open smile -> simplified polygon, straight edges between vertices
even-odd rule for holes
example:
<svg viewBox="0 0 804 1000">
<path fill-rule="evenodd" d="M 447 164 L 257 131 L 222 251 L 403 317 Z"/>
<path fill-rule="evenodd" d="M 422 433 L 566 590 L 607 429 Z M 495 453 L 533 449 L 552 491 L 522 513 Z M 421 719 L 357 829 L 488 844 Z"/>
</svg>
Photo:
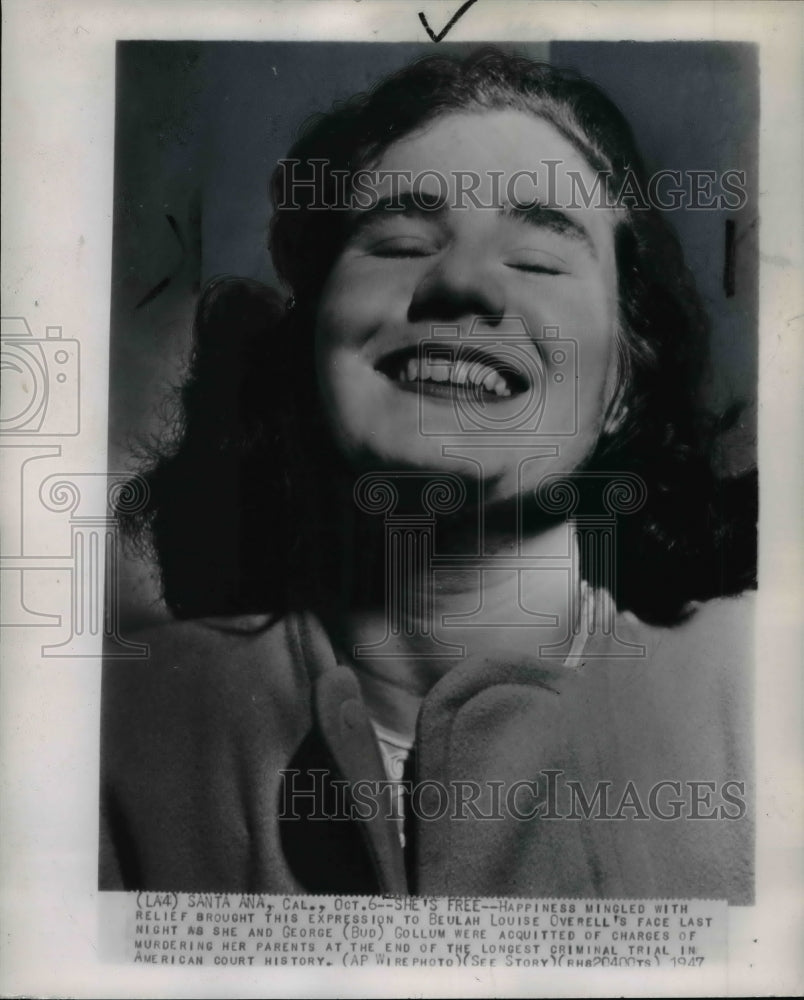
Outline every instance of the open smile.
<svg viewBox="0 0 804 1000">
<path fill-rule="evenodd" d="M 452 399 L 458 396 L 466 396 L 477 400 L 494 401 L 507 399 L 527 392 L 529 385 L 523 373 L 516 370 L 510 361 L 497 358 L 489 352 L 480 349 L 428 343 L 423 351 L 416 345 L 396 350 L 382 357 L 374 368 L 402 389 L 440 398 Z"/>
</svg>

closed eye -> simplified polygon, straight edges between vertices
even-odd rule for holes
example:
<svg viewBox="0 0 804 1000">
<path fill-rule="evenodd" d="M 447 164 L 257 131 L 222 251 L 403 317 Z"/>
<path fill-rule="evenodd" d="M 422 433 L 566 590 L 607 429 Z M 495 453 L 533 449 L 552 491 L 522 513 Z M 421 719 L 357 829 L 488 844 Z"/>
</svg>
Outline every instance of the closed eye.
<svg viewBox="0 0 804 1000">
<path fill-rule="evenodd" d="M 527 273 L 554 275 L 566 274 L 566 271 L 544 265 L 535 264 L 513 263 L 507 263 L 506 266 L 515 270 Z"/>
<path fill-rule="evenodd" d="M 438 252 L 438 248 L 431 241 L 413 237 L 396 237 L 385 239 L 375 243 L 368 247 L 370 255 L 386 258 L 426 257 Z"/>
<path fill-rule="evenodd" d="M 564 259 L 546 251 L 540 250 L 533 250 L 524 248 L 505 256 L 503 263 L 509 268 L 526 273 L 556 275 L 568 274 L 571 268 Z"/>
</svg>

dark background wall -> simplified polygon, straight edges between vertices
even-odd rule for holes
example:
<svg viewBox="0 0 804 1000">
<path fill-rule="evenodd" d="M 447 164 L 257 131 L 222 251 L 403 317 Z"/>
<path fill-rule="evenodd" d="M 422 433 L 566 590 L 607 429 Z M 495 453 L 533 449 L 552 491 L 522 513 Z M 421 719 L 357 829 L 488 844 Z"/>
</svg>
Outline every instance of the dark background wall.
<svg viewBox="0 0 804 1000">
<path fill-rule="evenodd" d="M 201 283 L 213 275 L 230 272 L 276 284 L 266 249 L 269 208 L 266 183 L 277 160 L 286 153 L 302 120 L 368 87 L 417 56 L 434 51 L 432 44 L 123 42 L 118 45 L 114 236 L 112 274 L 109 468 L 114 471 L 136 468 L 136 453 L 163 424 L 170 387 L 179 384 L 188 351 L 193 304 Z M 749 468 L 754 462 L 757 367 L 757 190 L 758 71 L 756 49 L 744 43 L 538 43 L 512 46 L 525 55 L 578 70 L 601 85 L 627 114 L 649 165 L 657 169 L 746 170 L 748 201 L 739 212 L 678 210 L 671 215 L 713 319 L 711 400 L 718 407 L 739 398 L 747 407 L 729 442 L 728 466 L 735 470 Z M 154 569 L 132 557 L 123 561 L 121 624 L 127 629 L 163 616 Z M 733 222 L 733 283 L 724 282 L 727 219 Z M 442 44 L 439 51 L 466 51 L 476 46 Z"/>
<path fill-rule="evenodd" d="M 669 212 L 681 239 L 687 260 L 712 317 L 712 399 L 721 406 L 732 398 L 755 401 L 757 374 L 758 256 L 758 141 L 759 107 L 757 50 L 753 44 L 620 42 L 616 43 L 552 43 L 550 53 L 552 63 L 576 69 L 597 82 L 615 101 L 631 123 L 649 169 L 710 170 L 720 175 L 731 168 L 747 171 L 747 202 L 740 211 L 684 210 Z M 726 221 L 734 223 L 734 262 L 733 289 L 725 288 Z M 737 465 L 753 461 L 748 423 L 739 455 L 734 455 Z"/>
</svg>

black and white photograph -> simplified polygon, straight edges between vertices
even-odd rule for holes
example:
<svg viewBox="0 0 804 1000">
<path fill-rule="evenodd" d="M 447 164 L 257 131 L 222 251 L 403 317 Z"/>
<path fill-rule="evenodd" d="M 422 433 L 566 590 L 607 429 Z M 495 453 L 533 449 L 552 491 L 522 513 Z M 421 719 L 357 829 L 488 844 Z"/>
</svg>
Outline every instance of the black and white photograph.
<svg viewBox="0 0 804 1000">
<path fill-rule="evenodd" d="M 104 118 L 85 155 L 104 169 L 64 175 L 96 209 L 35 304 L 19 292 L 36 284 L 16 263 L 4 279 L 2 456 L 12 487 L 4 504 L 4 648 L 37 667 L 10 675 L 15 699 L 49 685 L 39 716 L 8 713 L 14 761 L 48 718 L 54 735 L 78 711 L 83 750 L 64 754 L 71 778 L 53 786 L 57 814 L 76 811 L 89 838 L 71 854 L 48 826 L 43 851 L 83 890 L 112 995 L 128 995 L 127 968 L 146 995 L 268 995 L 284 988 L 353 995 L 385 972 L 391 995 L 442 995 L 449 976 L 475 976 L 466 995 L 602 995 L 754 993 L 774 988 L 768 956 L 779 947 L 778 981 L 790 985 L 801 862 L 798 545 L 794 517 L 800 425 L 791 415 L 801 249 L 778 171 L 785 110 L 801 115 L 793 79 L 770 111 L 767 89 L 794 48 L 762 24 L 760 4 L 738 4 L 733 26 L 719 4 L 498 4 L 165 4 L 148 22 L 131 5 L 75 4 L 74 46 L 114 7 L 125 27 L 103 24 Z M 40 782 L 56 775 L 43 756 L 33 783 L 6 782 L 16 808 L 3 864 L 4 911 L 16 913 L 14 858 Z M 84 338 L 54 294 L 78 294 L 92 254 L 93 312 L 107 322 Z M 768 3 L 768 24 L 800 28 L 800 11 Z M 757 914 L 776 911 L 778 940 L 761 938 Z M 14 252 L 27 211 L 8 199 Z M 80 161 L 64 111 L 63 154 Z M 680 30 L 684 8 L 711 25 Z M 74 995 L 101 995 L 78 977 Z M 17 958 L 12 992 L 27 980 Z"/>
<path fill-rule="evenodd" d="M 692 43 L 552 45 L 541 60 L 510 46 L 420 47 L 387 45 L 127 43 L 119 45 L 112 348 L 114 430 L 123 438 L 161 387 L 154 349 L 185 360 L 177 390 L 148 425 L 151 455 L 122 497 L 124 529 L 153 552 L 159 593 L 120 615 L 170 615 L 135 636 L 149 647 L 146 660 L 109 657 L 104 675 L 101 888 L 189 891 L 372 893 L 484 896 L 753 899 L 751 686 L 757 507 L 755 466 L 757 61 L 752 45 Z M 610 92 L 616 89 L 653 147 L 649 155 Z M 655 87 L 658 72 L 685 82 L 670 97 Z M 187 332 L 175 317 L 194 311 Z"/>
</svg>

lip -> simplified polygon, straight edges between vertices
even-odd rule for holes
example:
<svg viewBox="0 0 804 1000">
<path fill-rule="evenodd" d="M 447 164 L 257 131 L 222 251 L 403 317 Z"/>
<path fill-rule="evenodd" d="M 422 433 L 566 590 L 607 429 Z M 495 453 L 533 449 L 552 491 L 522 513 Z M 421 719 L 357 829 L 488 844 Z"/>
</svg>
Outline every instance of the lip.
<svg viewBox="0 0 804 1000">
<path fill-rule="evenodd" d="M 381 355 L 374 365 L 374 369 L 401 390 L 438 399 L 450 400 L 461 399 L 502 404 L 531 390 L 531 381 L 524 367 L 505 355 L 499 355 L 485 346 L 445 341 L 429 340 L 424 344 L 420 341 L 388 351 Z M 427 351 L 426 360 L 448 360 L 449 364 L 481 365 L 502 376 L 510 390 L 506 395 L 500 395 L 475 382 L 460 382 L 425 379 L 408 381 L 398 377 L 408 359 L 424 359 L 422 349 L 424 345 Z"/>
</svg>

